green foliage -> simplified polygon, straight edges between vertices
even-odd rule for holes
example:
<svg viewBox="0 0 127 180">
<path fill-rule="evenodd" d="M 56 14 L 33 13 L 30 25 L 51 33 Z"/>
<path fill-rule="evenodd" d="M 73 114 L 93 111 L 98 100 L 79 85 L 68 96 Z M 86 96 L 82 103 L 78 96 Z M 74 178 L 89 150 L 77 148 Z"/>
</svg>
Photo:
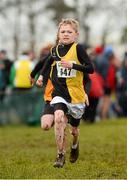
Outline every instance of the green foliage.
<svg viewBox="0 0 127 180">
<path fill-rule="evenodd" d="M 65 0 L 53 0 L 55 1 L 51 1 L 49 5 L 48 5 L 45 7 L 49 10 L 53 10 L 55 14 L 54 15 L 52 19 L 56 21 L 58 24 L 59 20 L 60 22 L 62 18 L 65 18 L 63 17 L 67 14 L 65 13 L 71 12 L 75 12 L 75 8 L 71 7 L 68 6 L 64 1 Z"/>
<path fill-rule="evenodd" d="M 123 30 L 123 32 L 121 38 L 121 42 L 123 43 L 127 43 L 127 28 L 126 26 Z"/>
<path fill-rule="evenodd" d="M 126 144 L 127 138 L 127 120 L 122 119 L 118 120 L 110 120 L 94 124 L 86 124 L 82 122 L 80 126 L 80 155 L 78 161 L 74 164 L 69 163 L 69 156 L 71 137 L 68 130 L 68 145 L 66 159 L 66 163 L 64 167 L 60 169 L 53 167 L 53 163 L 56 155 L 56 149 L 53 129 L 46 132 L 42 131 L 40 127 L 14 126 L 6 126 L 0 127 L 0 179 L 34 179 L 32 178 L 41 179 L 101 179 L 127 179 L 127 142 Z"/>
</svg>

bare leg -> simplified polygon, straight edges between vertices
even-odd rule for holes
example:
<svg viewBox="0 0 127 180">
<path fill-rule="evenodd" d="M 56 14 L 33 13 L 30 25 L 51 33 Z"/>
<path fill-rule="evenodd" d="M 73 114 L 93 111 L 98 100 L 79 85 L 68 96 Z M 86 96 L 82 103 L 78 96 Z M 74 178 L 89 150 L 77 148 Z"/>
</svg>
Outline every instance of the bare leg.
<svg viewBox="0 0 127 180">
<path fill-rule="evenodd" d="M 71 133 L 73 137 L 72 141 L 72 145 L 76 145 L 78 143 L 79 137 L 79 129 L 76 127 L 72 127 L 71 129 Z"/>
<path fill-rule="evenodd" d="M 70 161 L 71 163 L 75 163 L 77 161 L 79 154 L 79 138 L 78 140 L 79 135 L 79 131 L 77 127 L 72 127 L 72 132 L 71 133 L 73 137 L 71 149 L 70 154 Z"/>
<path fill-rule="evenodd" d="M 108 113 L 110 105 L 110 96 L 106 95 L 103 97 L 103 102 L 102 107 L 101 116 L 102 120 L 106 119 L 108 117 Z"/>
<path fill-rule="evenodd" d="M 42 116 L 41 119 L 41 128 L 44 130 L 48 130 L 52 127 L 54 119 L 54 115 L 50 114 L 46 114 Z"/>
<path fill-rule="evenodd" d="M 67 136 L 66 129 L 65 127 L 64 131 L 63 144 L 63 152 L 66 153 L 67 140 Z M 67 118 L 65 115 L 64 119 L 65 117 L 65 123 L 67 124 L 68 119 Z"/>
<path fill-rule="evenodd" d="M 63 111 L 61 110 L 56 110 L 55 113 L 55 126 L 54 124 L 55 130 L 55 135 L 57 147 L 58 153 L 64 153 L 65 149 L 62 148 L 65 148 L 66 140 L 65 132 L 66 124 L 67 124 L 65 116 Z"/>
</svg>

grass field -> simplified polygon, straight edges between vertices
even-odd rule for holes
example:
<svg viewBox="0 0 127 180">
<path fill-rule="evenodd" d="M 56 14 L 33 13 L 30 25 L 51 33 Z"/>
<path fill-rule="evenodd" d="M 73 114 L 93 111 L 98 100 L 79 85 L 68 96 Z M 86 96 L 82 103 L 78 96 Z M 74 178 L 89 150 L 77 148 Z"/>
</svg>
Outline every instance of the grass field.
<svg viewBox="0 0 127 180">
<path fill-rule="evenodd" d="M 68 132 L 68 145 L 66 159 L 66 163 L 64 167 L 60 169 L 53 167 L 53 163 L 56 155 L 56 149 L 53 129 L 47 132 L 42 131 L 38 125 L 38 127 L 16 126 L 8 126 L 0 127 L 0 179 L 94 179 L 126 179 L 127 177 L 127 119 L 120 119 L 118 120 L 109 120 L 104 122 L 100 122 L 95 124 L 89 124 L 81 123 L 80 130 L 80 155 L 78 160 L 75 164 L 71 164 L 68 159 L 69 157 L 69 149 L 71 137 Z"/>
</svg>

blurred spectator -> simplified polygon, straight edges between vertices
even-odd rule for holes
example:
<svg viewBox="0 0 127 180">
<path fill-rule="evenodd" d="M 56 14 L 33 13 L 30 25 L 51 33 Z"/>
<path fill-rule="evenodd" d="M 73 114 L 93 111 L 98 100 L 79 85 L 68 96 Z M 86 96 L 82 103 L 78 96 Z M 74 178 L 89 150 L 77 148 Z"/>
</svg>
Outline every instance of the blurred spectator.
<svg viewBox="0 0 127 180">
<path fill-rule="evenodd" d="M 48 44 L 46 45 L 40 50 L 39 59 L 38 63 L 36 65 L 31 74 L 31 83 L 33 84 L 35 82 L 36 78 L 39 74 L 39 73 L 43 66 L 46 59 L 47 59 L 47 55 L 48 55 L 50 51 L 53 46 L 53 44 Z M 47 84 L 48 76 L 45 76 L 43 83 L 45 86 L 46 82 Z M 49 73 L 48 71 L 47 74 Z M 50 72 L 50 69 L 49 70 Z"/>
<path fill-rule="evenodd" d="M 31 84 L 30 81 L 29 76 L 31 72 L 34 67 L 34 63 L 31 61 L 27 52 L 23 52 L 17 61 L 15 61 L 11 69 L 10 80 L 12 84 L 14 89 L 17 90 L 27 90 L 31 88 Z"/>
<path fill-rule="evenodd" d="M 36 95 L 32 93 L 34 89 L 33 89 L 31 84 L 30 79 L 29 77 L 31 72 L 34 67 L 34 63 L 30 60 L 28 52 L 24 52 L 18 57 L 20 58 L 16 61 L 14 63 L 11 69 L 10 80 L 12 84 L 12 97 L 14 97 L 10 99 L 10 104 L 12 104 L 12 108 L 17 111 L 16 112 L 21 122 L 27 122 L 28 118 L 33 110 L 33 106 L 32 105 L 31 100 L 33 100 L 35 96 Z"/>
<path fill-rule="evenodd" d="M 91 82 L 91 86 L 89 96 L 89 106 L 86 106 L 84 117 L 84 119 L 88 122 L 94 123 L 95 121 L 96 116 L 97 112 L 97 108 L 100 98 L 103 96 L 104 92 L 103 88 L 104 82 L 101 76 L 95 71 L 94 73 L 89 75 Z"/>
<path fill-rule="evenodd" d="M 98 59 L 96 59 L 96 69 L 99 74 L 100 74 L 103 79 L 105 83 L 104 84 L 104 95 L 102 100 L 102 104 L 100 112 L 102 114 L 100 114 L 102 119 L 106 119 L 108 116 L 108 114 L 110 106 L 111 95 L 114 90 L 115 90 L 116 86 L 116 74 L 118 67 L 119 69 L 120 63 L 120 62 L 116 56 L 112 47 L 113 46 L 106 46 L 102 55 L 98 57 L 100 58 Z"/>
<path fill-rule="evenodd" d="M 9 78 L 10 70 L 12 65 L 12 61 L 7 57 L 7 53 L 6 50 L 1 50 L 0 53 L 0 101 L 2 102 L 5 95 L 5 93 L 6 89 L 9 84 Z"/>
<path fill-rule="evenodd" d="M 116 111 L 119 113 L 120 111 L 120 115 L 125 116 L 127 116 L 127 104 L 126 106 L 127 102 L 127 52 L 125 52 L 124 57 L 124 59 L 121 67 L 117 73 L 117 97 L 118 103 L 120 107 L 119 111 Z"/>
</svg>

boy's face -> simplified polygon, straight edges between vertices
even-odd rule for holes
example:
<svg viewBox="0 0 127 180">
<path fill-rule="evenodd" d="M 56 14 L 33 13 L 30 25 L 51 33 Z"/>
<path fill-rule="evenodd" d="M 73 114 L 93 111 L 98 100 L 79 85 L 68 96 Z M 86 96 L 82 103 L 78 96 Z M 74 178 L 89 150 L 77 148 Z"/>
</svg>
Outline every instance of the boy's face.
<svg viewBox="0 0 127 180">
<path fill-rule="evenodd" d="M 60 27 L 59 34 L 59 42 L 66 45 L 67 44 L 69 44 L 75 42 L 78 36 L 78 34 L 70 24 L 64 24 Z"/>
</svg>

